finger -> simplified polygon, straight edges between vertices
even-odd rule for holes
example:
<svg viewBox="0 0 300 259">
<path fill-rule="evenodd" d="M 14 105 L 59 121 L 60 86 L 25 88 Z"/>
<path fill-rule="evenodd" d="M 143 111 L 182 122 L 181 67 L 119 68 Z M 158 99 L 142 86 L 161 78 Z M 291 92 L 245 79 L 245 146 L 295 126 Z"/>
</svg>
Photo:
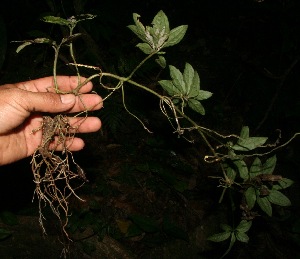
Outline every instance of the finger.
<svg viewBox="0 0 300 259">
<path fill-rule="evenodd" d="M 101 97 L 99 95 L 95 94 L 81 94 L 83 95 L 76 96 L 76 102 L 74 106 L 68 111 L 70 113 L 75 112 L 86 111 L 90 111 L 99 110 L 103 105 L 103 101 Z"/>
<path fill-rule="evenodd" d="M 55 83 L 54 78 L 55 77 L 51 76 L 50 77 L 46 77 L 28 81 L 23 82 L 15 84 L 18 87 L 25 90 L 35 92 L 55 92 Z M 87 79 L 83 77 L 71 76 L 57 76 L 56 79 L 57 85 L 60 91 L 65 92 L 69 92 L 76 88 L 79 84 L 83 83 L 83 82 Z M 81 87 L 79 92 L 84 93 L 90 92 L 91 91 L 93 86 L 91 81 L 90 83 L 90 81 Z"/>
<path fill-rule="evenodd" d="M 71 138 L 67 139 L 65 143 L 63 144 L 59 143 L 58 145 L 57 140 L 57 138 L 56 137 L 54 142 L 50 144 L 49 149 L 51 150 L 60 151 L 64 151 L 67 147 L 67 150 L 72 151 L 79 151 L 83 149 L 85 145 L 84 141 L 80 138 L 74 137 L 75 138 Z"/>
<path fill-rule="evenodd" d="M 74 130 L 73 132 L 84 133 L 96 132 L 97 131 L 101 128 L 101 120 L 97 117 L 78 117 L 74 118 L 67 118 L 69 119 L 69 123 Z"/>
</svg>

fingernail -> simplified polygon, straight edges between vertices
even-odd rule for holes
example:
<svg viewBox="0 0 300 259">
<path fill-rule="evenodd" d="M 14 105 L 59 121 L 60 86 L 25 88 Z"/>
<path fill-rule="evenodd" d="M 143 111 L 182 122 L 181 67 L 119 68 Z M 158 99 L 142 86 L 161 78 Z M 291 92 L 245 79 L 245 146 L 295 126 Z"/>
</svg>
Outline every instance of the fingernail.
<svg viewBox="0 0 300 259">
<path fill-rule="evenodd" d="M 60 98 L 61 98 L 61 102 L 65 104 L 74 103 L 75 101 L 75 95 L 71 94 L 64 94 L 66 95 L 61 95 Z"/>
</svg>

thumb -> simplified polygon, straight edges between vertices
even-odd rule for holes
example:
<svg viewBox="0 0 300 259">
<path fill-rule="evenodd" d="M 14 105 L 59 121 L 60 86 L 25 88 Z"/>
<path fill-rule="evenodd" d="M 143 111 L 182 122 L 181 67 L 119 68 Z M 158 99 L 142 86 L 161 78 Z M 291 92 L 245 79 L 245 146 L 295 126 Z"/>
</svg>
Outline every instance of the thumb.
<svg viewBox="0 0 300 259">
<path fill-rule="evenodd" d="M 71 94 L 67 94 L 63 95 L 54 93 L 42 93 L 39 92 L 35 93 L 29 95 L 27 99 L 27 107 L 28 111 L 33 112 L 33 111 L 44 112 L 48 112 L 53 113 L 66 111 L 70 109 L 75 105 L 76 99 L 75 95 Z"/>
</svg>

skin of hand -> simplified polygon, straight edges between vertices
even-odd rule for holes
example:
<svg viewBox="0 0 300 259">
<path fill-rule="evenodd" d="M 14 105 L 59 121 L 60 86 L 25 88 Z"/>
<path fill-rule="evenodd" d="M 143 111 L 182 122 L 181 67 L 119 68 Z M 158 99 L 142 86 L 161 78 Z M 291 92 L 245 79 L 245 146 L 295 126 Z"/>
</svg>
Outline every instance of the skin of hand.
<svg viewBox="0 0 300 259">
<path fill-rule="evenodd" d="M 90 81 L 80 89 L 80 95 L 76 96 L 72 94 L 56 94 L 54 88 L 54 81 L 53 77 L 46 77 L 33 80 L 12 84 L 7 84 L 0 86 L 0 165 L 8 164 L 32 155 L 37 148 L 41 143 L 42 135 L 41 126 L 43 121 L 42 117 L 44 113 L 76 113 L 87 110 L 90 111 L 101 109 L 102 105 L 102 100 L 100 96 L 96 94 L 90 93 L 93 86 Z M 79 124 L 78 133 L 86 133 L 98 131 L 101 126 L 101 122 L 99 118 L 95 117 L 88 117 L 84 119 L 79 117 L 70 117 L 70 125 Z M 75 88 L 78 84 L 78 76 L 57 76 L 57 81 L 60 91 L 68 92 Z M 70 144 L 69 151 L 76 151 L 81 150 L 84 146 L 84 142 L 81 138 L 75 137 Z M 83 82 L 85 78 L 81 77 L 79 81 Z"/>
</svg>

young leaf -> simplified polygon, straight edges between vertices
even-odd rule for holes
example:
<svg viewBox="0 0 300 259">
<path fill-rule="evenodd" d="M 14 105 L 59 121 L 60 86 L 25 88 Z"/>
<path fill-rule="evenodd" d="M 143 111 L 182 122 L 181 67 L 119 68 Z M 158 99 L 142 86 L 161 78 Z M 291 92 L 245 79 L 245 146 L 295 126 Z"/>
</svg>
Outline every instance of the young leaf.
<svg viewBox="0 0 300 259">
<path fill-rule="evenodd" d="M 159 55 L 157 59 L 154 60 L 163 68 L 167 67 L 166 66 L 166 60 L 163 56 Z"/>
<path fill-rule="evenodd" d="M 178 44 L 183 38 L 187 30 L 188 26 L 186 25 L 182 25 L 175 28 L 170 31 L 168 39 L 164 45 L 163 44 L 163 48 L 172 46 Z"/>
<path fill-rule="evenodd" d="M 162 10 L 160 10 L 156 15 L 153 20 L 152 23 L 154 32 L 155 34 L 157 30 L 158 31 L 160 32 L 164 31 L 164 33 L 169 34 L 170 31 L 168 18 Z"/>
<path fill-rule="evenodd" d="M 251 186 L 252 187 L 250 187 L 246 190 L 244 194 L 245 196 L 246 201 L 249 209 L 251 210 L 254 206 L 256 201 L 256 193 L 255 188 Z"/>
<path fill-rule="evenodd" d="M 138 36 L 143 42 L 147 42 L 146 39 L 146 31 L 144 26 L 143 25 L 139 20 L 140 15 L 136 13 L 133 13 L 133 18 L 135 25 L 131 25 L 127 26 L 130 30 Z"/>
<path fill-rule="evenodd" d="M 291 202 L 288 197 L 283 194 L 279 191 L 275 190 L 270 190 L 270 192 L 268 196 L 267 197 L 270 202 L 277 205 L 282 206 L 290 206 L 291 204 Z"/>
<path fill-rule="evenodd" d="M 271 217 L 272 215 L 272 209 L 271 204 L 267 197 L 259 197 L 258 195 L 257 200 L 257 202 L 259 206 L 267 215 Z"/>
<path fill-rule="evenodd" d="M 192 109 L 198 113 L 202 114 L 200 115 L 205 115 L 205 110 L 201 103 L 198 101 L 194 99 L 189 99 L 188 102 L 188 106 Z"/>
<path fill-rule="evenodd" d="M 185 85 L 185 81 L 184 83 L 182 72 L 181 74 L 180 70 L 175 67 L 171 65 L 169 67 L 170 71 L 170 75 L 172 79 L 172 81 L 176 88 L 183 94 L 184 94 L 186 90 Z"/>
<path fill-rule="evenodd" d="M 221 242 L 229 238 L 231 234 L 231 232 L 225 231 L 226 232 L 222 232 L 220 233 L 214 234 L 208 237 L 207 240 L 214 242 Z"/>
<path fill-rule="evenodd" d="M 154 18 L 152 24 L 153 25 L 152 27 L 148 27 L 148 30 L 152 37 L 153 37 L 153 41 L 154 47 L 156 50 L 160 50 L 167 39 L 169 35 L 169 25 L 168 20 L 166 16 L 163 11 L 159 11 L 157 15 Z"/>
</svg>

